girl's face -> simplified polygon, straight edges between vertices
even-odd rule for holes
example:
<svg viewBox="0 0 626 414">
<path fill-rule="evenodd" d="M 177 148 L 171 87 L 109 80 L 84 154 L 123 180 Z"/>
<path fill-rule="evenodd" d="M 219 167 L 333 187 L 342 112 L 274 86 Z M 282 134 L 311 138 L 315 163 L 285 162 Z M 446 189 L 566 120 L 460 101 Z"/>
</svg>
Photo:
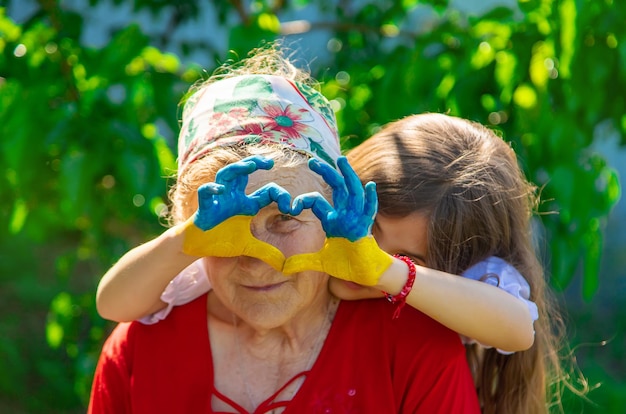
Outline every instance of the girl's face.
<svg viewBox="0 0 626 414">
<path fill-rule="evenodd" d="M 409 257 L 418 265 L 425 266 L 425 260 L 427 252 L 427 237 L 428 219 L 421 213 L 415 212 L 401 218 L 387 217 L 378 213 L 372 232 L 380 248 L 390 254 L 401 254 Z M 333 294 L 343 299 L 352 300 L 383 297 L 382 291 L 373 288 L 364 286 L 334 278 L 330 278 L 330 289 Z"/>
</svg>

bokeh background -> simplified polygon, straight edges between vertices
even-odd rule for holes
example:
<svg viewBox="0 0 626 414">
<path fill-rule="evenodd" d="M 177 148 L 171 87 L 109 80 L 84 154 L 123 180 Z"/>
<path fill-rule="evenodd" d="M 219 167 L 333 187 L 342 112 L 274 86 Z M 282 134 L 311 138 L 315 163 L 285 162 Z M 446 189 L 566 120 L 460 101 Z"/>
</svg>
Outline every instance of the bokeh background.
<svg viewBox="0 0 626 414">
<path fill-rule="evenodd" d="M 542 198 L 537 217 L 537 246 L 567 322 L 569 347 L 579 367 L 593 388 L 585 401 L 565 391 L 564 408 L 567 413 L 626 413 L 626 307 L 622 305 L 626 289 L 626 215 L 619 178 L 626 173 L 626 3 L 616 0 L 439 1 L 343 0 L 135 0 L 0 0 L 0 413 L 84 413 L 97 354 L 112 325 L 97 316 L 93 296 L 100 276 L 126 251 L 163 231 L 167 184 L 175 166 L 180 101 L 189 85 L 226 60 L 237 60 L 265 40 L 284 39 L 301 66 L 309 68 L 335 107 L 345 151 L 359 143 L 387 122 L 415 112 L 446 112 L 488 124 L 512 144 L 528 177 L 540 187 Z"/>
</svg>

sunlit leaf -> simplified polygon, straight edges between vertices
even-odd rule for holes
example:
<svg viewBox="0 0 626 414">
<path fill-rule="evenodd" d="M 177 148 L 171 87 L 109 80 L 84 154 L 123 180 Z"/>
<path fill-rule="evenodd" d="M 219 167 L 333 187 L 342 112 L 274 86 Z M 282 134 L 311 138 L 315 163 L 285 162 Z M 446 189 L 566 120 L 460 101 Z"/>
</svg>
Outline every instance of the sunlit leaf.
<svg viewBox="0 0 626 414">
<path fill-rule="evenodd" d="M 481 105 L 488 111 L 494 111 L 496 108 L 496 102 L 493 96 L 489 94 L 484 94 L 480 97 Z"/>
<path fill-rule="evenodd" d="M 517 87 L 513 95 L 513 99 L 514 103 L 522 108 L 527 109 L 534 108 L 537 104 L 537 94 L 534 88 L 526 84 L 524 84 Z"/>
<path fill-rule="evenodd" d="M 124 68 L 135 59 L 148 44 L 148 38 L 136 24 L 131 24 L 116 34 L 101 52 L 97 64 L 93 69 L 98 71 L 98 73 L 106 73 L 116 79 Z"/>
<path fill-rule="evenodd" d="M 13 210 L 9 224 L 9 232 L 12 234 L 16 234 L 20 232 L 23 226 L 25 221 L 28 214 L 28 209 L 23 199 L 17 199 L 13 206 Z"/>
<path fill-rule="evenodd" d="M 55 315 L 65 317 L 71 316 L 72 312 L 72 298 L 70 294 L 66 292 L 61 292 L 54 298 L 51 304 L 51 312 Z"/>
<path fill-rule="evenodd" d="M 443 99 L 447 98 L 450 92 L 453 88 L 456 82 L 456 78 L 452 72 L 444 76 L 436 90 L 437 96 Z"/>
<path fill-rule="evenodd" d="M 152 66 L 157 70 L 161 72 L 174 73 L 179 69 L 181 65 L 178 57 L 173 54 L 169 53 L 164 53 L 156 48 L 152 47 L 146 47 L 143 51 L 141 55 L 145 60 L 145 62 Z"/>
<path fill-rule="evenodd" d="M 349 105 L 354 109 L 359 109 L 364 107 L 367 102 L 371 97 L 371 92 L 370 88 L 366 85 L 360 85 L 353 88 L 352 95 L 349 101 Z"/>
<path fill-rule="evenodd" d="M 550 68 L 547 66 L 549 61 L 554 58 L 554 53 L 552 45 L 551 45 L 546 42 L 537 42 L 533 48 L 532 58 L 530 64 L 530 77 L 534 86 L 538 89 L 544 90 L 550 77 Z"/>
<path fill-rule="evenodd" d="M 168 146 L 166 141 L 160 137 L 156 137 L 154 141 L 155 152 L 157 156 L 162 176 L 167 177 L 172 176 L 175 172 L 177 168 L 176 158 L 174 154 Z"/>
<path fill-rule="evenodd" d="M 46 325 L 46 339 L 49 346 L 54 349 L 58 348 L 61 344 L 63 340 L 64 336 L 64 331 L 62 326 L 55 320 L 49 320 Z"/>
<path fill-rule="evenodd" d="M 6 17 L 6 13 L 4 8 L 0 8 L 0 52 L 2 52 L 5 44 L 5 42 L 13 42 L 17 40 L 20 36 L 22 32 L 20 26 L 14 23 L 11 19 Z"/>
<path fill-rule="evenodd" d="M 263 13 L 258 16 L 258 27 L 263 31 L 270 32 L 278 34 L 280 31 L 280 22 L 275 14 Z"/>
<path fill-rule="evenodd" d="M 575 0 L 561 0 L 559 5 L 560 21 L 560 46 L 561 52 L 559 58 L 559 68 L 560 76 L 566 79 L 570 77 L 571 69 L 570 67 L 575 50 L 576 32 L 576 22 L 577 12 L 575 2 Z"/>
<path fill-rule="evenodd" d="M 511 26 L 507 24 L 504 24 L 494 20 L 489 20 L 483 17 L 477 21 L 475 25 L 471 28 L 475 37 L 489 44 L 493 48 L 495 52 L 506 48 L 509 42 L 512 31 Z"/>
<path fill-rule="evenodd" d="M 621 198 L 621 187 L 620 183 L 619 176 L 616 170 L 612 168 L 605 168 L 602 175 L 606 185 L 607 204 L 613 207 L 618 203 Z"/>
</svg>

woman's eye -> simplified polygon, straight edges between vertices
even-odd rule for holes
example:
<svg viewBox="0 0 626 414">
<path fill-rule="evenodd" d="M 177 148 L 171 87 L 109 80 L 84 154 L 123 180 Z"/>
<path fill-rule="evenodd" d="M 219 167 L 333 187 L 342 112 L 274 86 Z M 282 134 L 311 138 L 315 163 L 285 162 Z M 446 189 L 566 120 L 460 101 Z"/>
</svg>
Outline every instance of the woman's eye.
<svg viewBox="0 0 626 414">
<path fill-rule="evenodd" d="M 293 216 L 285 214 L 277 214 L 270 222 L 270 230 L 275 233 L 287 233 L 292 232 L 298 229 L 301 223 L 298 219 Z"/>
</svg>

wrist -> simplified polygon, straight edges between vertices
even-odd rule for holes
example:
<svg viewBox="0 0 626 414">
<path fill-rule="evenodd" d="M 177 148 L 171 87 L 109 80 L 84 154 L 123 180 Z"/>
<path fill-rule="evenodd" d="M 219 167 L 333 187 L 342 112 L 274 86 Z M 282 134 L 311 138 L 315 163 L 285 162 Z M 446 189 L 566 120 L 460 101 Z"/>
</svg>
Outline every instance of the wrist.
<svg viewBox="0 0 626 414">
<path fill-rule="evenodd" d="M 393 295 L 400 293 L 402 289 L 406 284 L 409 276 L 407 265 L 404 261 L 394 256 L 392 260 L 392 263 L 387 270 L 382 275 L 378 283 L 374 288 Z"/>
<path fill-rule="evenodd" d="M 199 256 L 195 255 L 191 255 L 187 252 L 185 252 L 185 242 L 186 236 L 185 232 L 187 228 L 194 224 L 190 221 L 187 221 L 171 227 L 161 234 L 160 238 L 163 245 L 167 246 L 168 250 L 172 252 L 177 252 L 176 254 L 181 257 L 197 260 Z"/>
<path fill-rule="evenodd" d="M 402 309 L 406 303 L 407 297 L 411 291 L 416 277 L 416 265 L 409 257 L 400 255 L 394 255 L 394 258 L 401 260 L 405 264 L 408 269 L 408 274 L 406 282 L 398 294 L 393 294 L 383 291 L 388 301 L 397 307 L 396 308 L 393 314 L 393 319 L 398 318 Z"/>
</svg>

